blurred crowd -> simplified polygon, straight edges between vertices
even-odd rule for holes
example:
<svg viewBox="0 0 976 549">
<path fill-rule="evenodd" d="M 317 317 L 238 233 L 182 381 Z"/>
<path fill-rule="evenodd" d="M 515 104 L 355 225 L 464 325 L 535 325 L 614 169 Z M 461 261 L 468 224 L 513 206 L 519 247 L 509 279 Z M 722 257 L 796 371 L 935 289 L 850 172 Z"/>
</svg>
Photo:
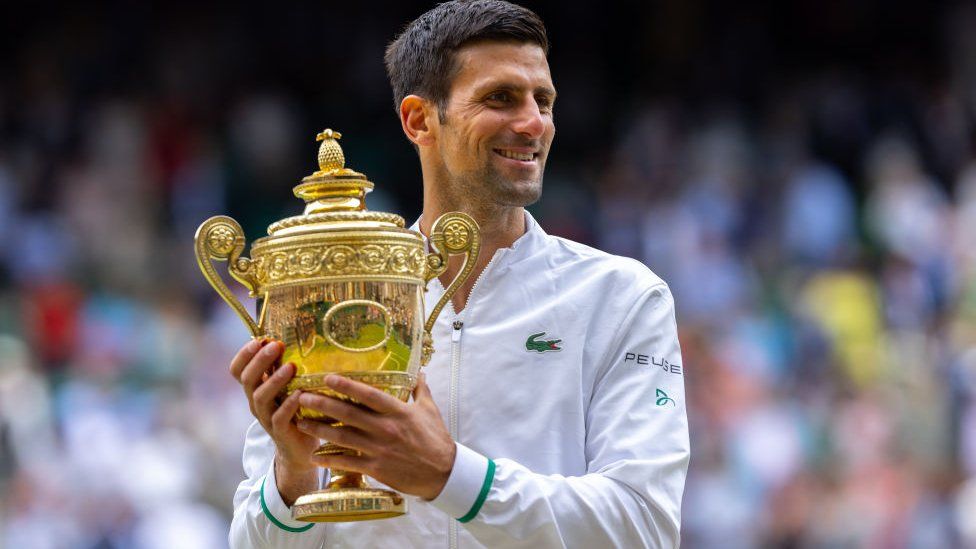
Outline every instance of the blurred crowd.
<svg viewBox="0 0 976 549">
<path fill-rule="evenodd" d="M 976 11 L 960 7 L 940 18 L 939 78 L 890 67 L 868 79 L 853 66 L 815 66 L 767 83 L 757 98 L 724 91 L 719 82 L 693 98 L 634 87 L 618 102 L 600 88 L 611 84 L 573 71 L 560 46 L 560 18 L 539 8 L 554 35 L 553 72 L 561 97 L 544 199 L 531 208 L 547 231 L 640 260 L 668 281 L 676 297 L 693 451 L 683 508 L 684 547 L 976 547 L 976 34 Z M 243 78 L 241 66 L 266 47 L 282 56 L 303 45 L 247 43 L 253 29 L 204 34 L 209 18 L 144 37 L 118 28 L 146 14 L 131 13 L 68 32 L 68 24 L 5 54 L 0 101 L 0 548 L 211 548 L 225 546 L 245 429 L 251 417 L 240 389 L 227 372 L 228 360 L 248 336 L 241 322 L 207 285 L 192 258 L 193 231 L 209 215 L 232 214 L 254 240 L 271 221 L 300 211 L 289 189 L 315 168 L 313 135 L 333 119 L 341 121 L 348 164 L 378 183 L 369 208 L 417 216 L 420 174 L 390 108 L 380 60 L 383 45 L 401 23 L 424 9 L 413 5 L 364 30 L 341 70 L 342 86 L 320 77 L 292 90 L 298 69 L 286 63 L 269 77 L 275 85 Z M 296 34 L 304 23 L 286 17 Z"/>
</svg>

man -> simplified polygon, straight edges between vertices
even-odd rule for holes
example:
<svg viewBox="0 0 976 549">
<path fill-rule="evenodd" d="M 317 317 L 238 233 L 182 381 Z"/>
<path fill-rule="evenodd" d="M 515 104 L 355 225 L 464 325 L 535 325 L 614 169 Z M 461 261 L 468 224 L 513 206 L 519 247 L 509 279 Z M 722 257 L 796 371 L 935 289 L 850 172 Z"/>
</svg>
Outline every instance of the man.
<svg viewBox="0 0 976 549">
<path fill-rule="evenodd" d="M 435 352 L 409 404 L 369 387 L 333 375 L 331 387 L 364 403 L 366 410 L 315 394 L 293 394 L 278 407 L 273 399 L 295 372 L 290 364 L 266 376 L 282 349 L 279 342 L 246 344 L 232 361 L 231 373 L 241 381 L 257 421 L 248 432 L 244 458 L 247 479 L 238 487 L 230 539 L 233 547 L 479 547 L 677 547 L 681 498 L 689 455 L 682 372 L 671 296 L 666 284 L 639 263 L 547 235 L 523 208 L 540 197 L 543 169 L 554 134 L 553 107 L 556 94 L 547 63 L 548 40 L 542 23 L 532 11 L 498 0 L 445 2 L 417 19 L 388 47 L 386 61 L 403 130 L 420 155 L 424 184 L 423 215 L 415 228 L 428 235 L 432 221 L 445 211 L 460 210 L 472 215 L 482 227 L 483 248 L 473 276 L 453 298 L 453 310 L 441 314 L 433 331 Z M 322 467 L 359 471 L 409 497 L 408 515 L 374 522 L 308 524 L 290 520 L 289 506 L 298 496 L 320 487 Z M 321 423 L 292 420 L 299 405 L 313 408 L 348 425 L 343 431 Z M 361 451 L 362 456 L 311 457 L 321 438 Z M 426 303 L 435 303 L 460 267 L 454 262 L 439 284 L 433 280 Z"/>
</svg>

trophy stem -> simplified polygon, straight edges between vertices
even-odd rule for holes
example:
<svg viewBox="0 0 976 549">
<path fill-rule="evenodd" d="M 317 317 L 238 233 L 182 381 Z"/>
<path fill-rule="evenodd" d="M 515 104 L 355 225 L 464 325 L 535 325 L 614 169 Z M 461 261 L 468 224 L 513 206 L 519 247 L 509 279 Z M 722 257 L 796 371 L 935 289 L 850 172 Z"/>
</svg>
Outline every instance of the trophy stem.
<svg viewBox="0 0 976 549">
<path fill-rule="evenodd" d="M 368 489 L 364 476 L 360 473 L 336 469 L 330 470 L 330 481 L 326 489 L 333 490 L 347 488 L 364 489 Z"/>
<path fill-rule="evenodd" d="M 292 507 L 292 515 L 294 519 L 310 522 L 343 522 L 372 520 L 399 516 L 406 513 L 406 502 L 402 495 L 394 491 L 369 487 L 362 473 L 332 468 L 329 483 L 325 489 L 301 496 L 296 501 Z M 320 455 L 359 455 L 356 451 L 341 447 L 331 443 L 325 443 L 314 453 Z"/>
</svg>

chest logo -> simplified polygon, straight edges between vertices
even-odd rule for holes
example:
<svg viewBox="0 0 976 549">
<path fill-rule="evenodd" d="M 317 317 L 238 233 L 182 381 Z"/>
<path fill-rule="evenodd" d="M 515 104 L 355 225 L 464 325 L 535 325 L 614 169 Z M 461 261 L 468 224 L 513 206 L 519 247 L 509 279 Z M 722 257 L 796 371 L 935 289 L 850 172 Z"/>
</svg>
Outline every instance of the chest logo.
<svg viewBox="0 0 976 549">
<path fill-rule="evenodd" d="M 545 331 L 540 333 L 532 334 L 526 341 L 525 346 L 527 351 L 534 351 L 540 353 L 550 351 L 558 351 L 563 350 L 557 344 L 561 342 L 561 339 L 541 340 L 536 339 L 545 335 Z"/>
<path fill-rule="evenodd" d="M 664 406 L 669 403 L 673 406 L 676 406 L 675 401 L 668 396 L 666 392 L 659 388 L 656 388 L 656 406 Z"/>
</svg>

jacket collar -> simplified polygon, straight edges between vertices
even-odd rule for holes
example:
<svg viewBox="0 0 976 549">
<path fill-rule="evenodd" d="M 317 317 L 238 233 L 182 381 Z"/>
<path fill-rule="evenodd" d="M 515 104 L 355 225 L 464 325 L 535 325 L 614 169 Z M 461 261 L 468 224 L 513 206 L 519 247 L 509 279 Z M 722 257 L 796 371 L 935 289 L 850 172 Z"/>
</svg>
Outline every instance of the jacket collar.
<svg viewBox="0 0 976 549">
<path fill-rule="evenodd" d="M 541 250 L 548 235 L 529 212 L 525 209 L 524 214 L 526 230 L 524 234 L 514 241 L 511 247 L 499 249 L 495 254 L 501 256 L 501 255 L 508 256 L 513 259 L 528 257 Z M 424 240 L 426 248 L 430 250 L 428 239 L 420 230 L 421 215 L 408 229 L 415 231 L 421 234 Z M 496 257 L 496 263 L 502 257 Z"/>
</svg>

